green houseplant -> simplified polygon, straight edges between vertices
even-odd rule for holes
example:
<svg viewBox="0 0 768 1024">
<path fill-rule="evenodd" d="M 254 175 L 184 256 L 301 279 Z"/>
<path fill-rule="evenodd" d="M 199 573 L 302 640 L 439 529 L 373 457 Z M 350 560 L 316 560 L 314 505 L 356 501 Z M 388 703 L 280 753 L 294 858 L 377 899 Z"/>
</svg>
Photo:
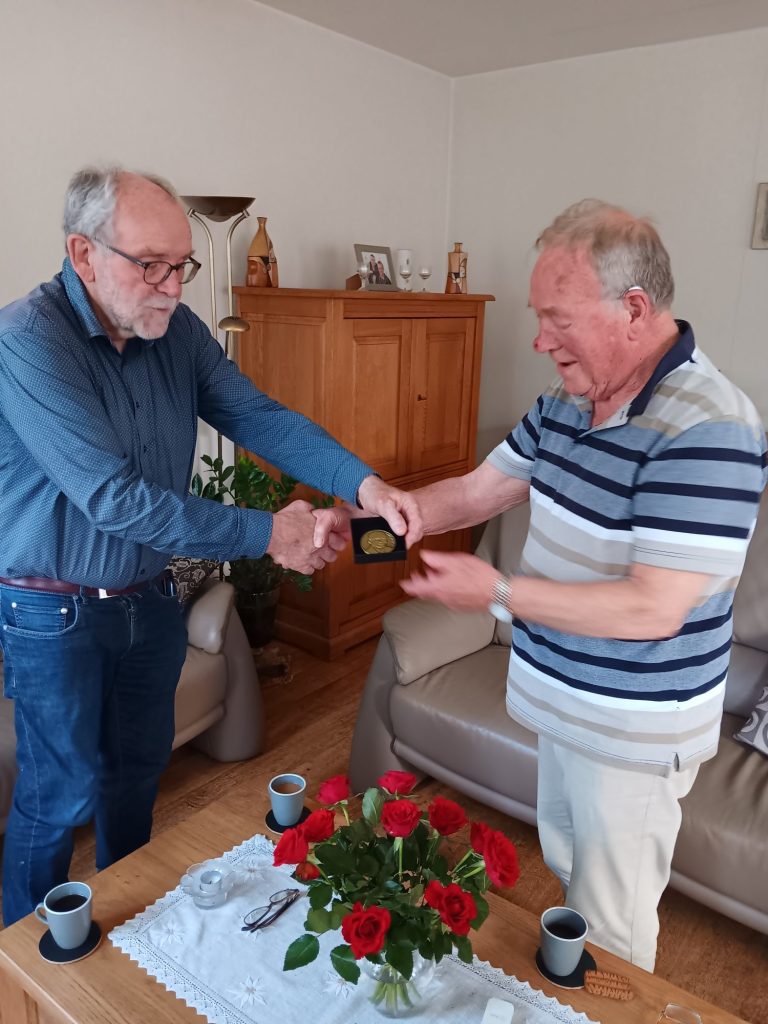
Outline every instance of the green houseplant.
<svg viewBox="0 0 768 1024">
<path fill-rule="evenodd" d="M 301 591 L 310 591 L 312 583 L 309 576 L 279 565 L 268 554 L 255 558 L 239 558 L 230 563 L 229 582 L 235 587 L 237 608 L 252 647 L 261 647 L 272 639 L 280 585 L 289 580 Z M 277 479 L 242 454 L 233 465 L 225 465 L 222 459 L 203 455 L 201 460 L 207 468 L 207 481 L 198 473 L 192 478 L 190 490 L 194 495 L 223 503 L 226 497 L 240 507 L 275 513 L 286 505 L 297 485 L 295 479 L 283 473 Z M 333 498 L 325 498 L 321 504 L 333 504 Z"/>
</svg>

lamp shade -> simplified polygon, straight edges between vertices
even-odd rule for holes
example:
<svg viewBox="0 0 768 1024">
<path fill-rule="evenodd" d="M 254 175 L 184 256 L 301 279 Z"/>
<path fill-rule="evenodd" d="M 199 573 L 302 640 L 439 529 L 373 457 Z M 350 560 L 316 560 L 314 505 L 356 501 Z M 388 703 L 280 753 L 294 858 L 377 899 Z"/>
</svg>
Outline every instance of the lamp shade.
<svg viewBox="0 0 768 1024">
<path fill-rule="evenodd" d="M 223 222 L 247 210 L 254 201 L 254 197 L 208 196 L 185 196 L 180 197 L 183 203 L 198 214 L 207 218 L 212 221 Z"/>
</svg>

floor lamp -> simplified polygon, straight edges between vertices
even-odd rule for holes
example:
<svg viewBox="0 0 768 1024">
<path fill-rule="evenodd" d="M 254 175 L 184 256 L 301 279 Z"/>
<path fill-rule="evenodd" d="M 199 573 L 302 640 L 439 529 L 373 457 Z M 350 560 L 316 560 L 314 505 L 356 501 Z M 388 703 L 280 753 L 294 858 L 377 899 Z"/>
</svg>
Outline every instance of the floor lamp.
<svg viewBox="0 0 768 1024">
<path fill-rule="evenodd" d="M 243 334 L 249 330 L 249 324 L 244 319 L 234 316 L 233 298 L 231 247 L 232 236 L 237 226 L 249 216 L 248 209 L 254 201 L 254 197 L 204 196 L 180 196 L 181 200 L 188 208 L 188 216 L 202 226 L 208 239 L 211 302 L 211 331 L 215 338 L 219 329 L 225 332 L 224 354 L 230 359 L 231 338 L 232 334 Z M 226 240 L 228 315 L 219 321 L 217 317 L 215 260 L 213 238 L 205 219 L 215 222 L 224 222 L 236 217 L 229 229 Z M 222 435 L 217 432 L 217 458 L 222 459 Z"/>
</svg>

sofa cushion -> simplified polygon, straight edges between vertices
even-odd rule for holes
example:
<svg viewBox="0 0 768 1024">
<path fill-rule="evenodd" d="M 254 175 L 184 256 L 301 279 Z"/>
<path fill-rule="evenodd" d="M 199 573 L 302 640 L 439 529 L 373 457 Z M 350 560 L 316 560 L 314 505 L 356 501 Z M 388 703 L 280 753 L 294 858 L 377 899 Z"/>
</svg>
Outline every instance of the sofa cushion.
<svg viewBox="0 0 768 1024">
<path fill-rule="evenodd" d="M 764 754 L 768 754 L 768 686 L 763 689 L 760 699 L 752 710 L 748 720 L 734 735 L 734 739 L 747 744 Z"/>
<path fill-rule="evenodd" d="M 724 710 L 745 719 L 750 715 L 763 690 L 768 684 L 768 655 L 762 651 L 742 644 L 734 643 L 732 646 L 724 702 Z"/>
<path fill-rule="evenodd" d="M 743 723 L 733 715 L 724 715 L 718 755 L 701 766 L 692 790 L 682 802 L 683 822 L 675 850 L 673 869 L 717 893 L 727 893 L 729 897 L 768 914 L 768 860 L 766 856 L 765 824 L 768 819 L 768 760 L 756 751 L 732 740 L 732 733 Z"/>
<path fill-rule="evenodd" d="M 768 653 L 768 574 L 765 570 L 768 560 L 768 489 L 763 494 L 759 517 L 749 546 L 746 562 L 734 598 L 734 637 L 737 642 Z"/>
<path fill-rule="evenodd" d="M 224 713 L 223 703 L 227 685 L 227 663 L 224 654 L 211 655 L 189 645 L 176 693 L 175 704 L 175 733 L 174 748 L 200 732 L 199 723 L 206 719 L 205 728 L 222 717 Z"/>
<path fill-rule="evenodd" d="M 506 680 L 509 650 L 496 644 L 454 662 L 407 686 L 394 686 L 391 691 L 390 712 L 395 734 L 399 742 L 479 785 L 535 807 L 537 742 L 535 735 L 512 720 L 506 712 Z"/>
</svg>

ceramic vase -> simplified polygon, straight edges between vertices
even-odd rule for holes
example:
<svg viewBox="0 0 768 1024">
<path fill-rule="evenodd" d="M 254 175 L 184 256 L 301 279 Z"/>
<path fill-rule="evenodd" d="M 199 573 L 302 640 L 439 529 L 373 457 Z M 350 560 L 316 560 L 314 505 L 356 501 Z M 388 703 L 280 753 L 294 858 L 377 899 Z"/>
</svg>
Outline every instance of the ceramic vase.
<svg viewBox="0 0 768 1024">
<path fill-rule="evenodd" d="M 467 294 L 468 290 L 467 275 L 467 267 L 468 253 L 462 250 L 462 242 L 455 242 L 453 251 L 448 253 L 448 271 L 446 280 L 445 293 L 450 294 Z"/>
<path fill-rule="evenodd" d="M 278 287 L 278 267 L 273 245 L 266 228 L 267 218 L 260 215 L 257 219 L 259 227 L 252 241 L 248 251 L 246 285 L 256 287 Z"/>
</svg>

